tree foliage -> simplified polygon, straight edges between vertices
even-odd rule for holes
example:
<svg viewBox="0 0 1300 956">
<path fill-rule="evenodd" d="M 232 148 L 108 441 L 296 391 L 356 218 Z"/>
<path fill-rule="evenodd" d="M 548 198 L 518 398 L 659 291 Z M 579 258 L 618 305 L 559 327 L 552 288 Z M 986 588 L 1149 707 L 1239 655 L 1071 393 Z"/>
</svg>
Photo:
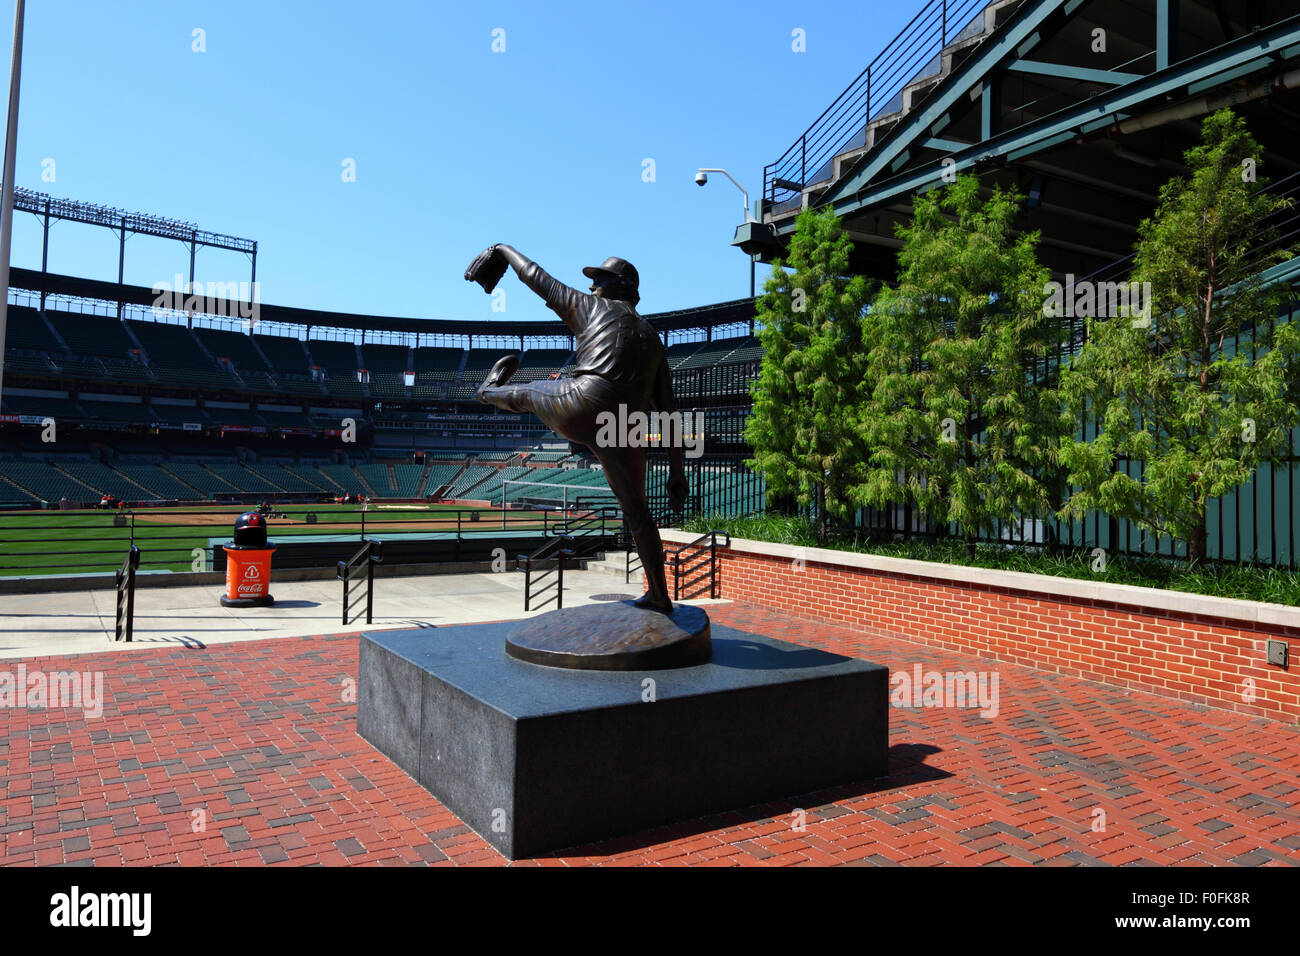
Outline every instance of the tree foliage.
<svg viewBox="0 0 1300 956">
<path fill-rule="evenodd" d="M 1059 400 L 1050 378 L 1050 360 L 1059 342 L 1063 324 L 1043 312 L 1043 290 L 1049 274 L 1037 259 L 1037 232 L 1015 237 L 1013 227 L 1021 196 L 997 189 L 981 203 L 977 178 L 964 175 L 951 185 L 916 197 L 912 222 L 897 229 L 902 242 L 897 285 L 883 289 L 862 321 L 862 339 L 869 349 L 866 366 L 869 389 L 858 415 L 857 432 L 869 452 L 851 492 L 855 500 L 871 505 L 909 504 L 924 513 L 933 525 L 958 524 L 968 543 L 991 531 L 997 523 L 1050 514 L 1059 506 L 1059 482 L 1054 480 L 1053 462 L 1063 425 Z"/>
<path fill-rule="evenodd" d="M 846 492 L 854 469 L 865 453 L 852 421 L 864 382 L 860 319 L 870 290 L 865 278 L 848 274 L 853 242 L 843 234 L 837 217 L 829 210 L 819 213 L 806 210 L 799 215 L 786 260 L 777 259 L 756 306 L 757 335 L 765 350 L 760 373 L 752 387 L 753 409 L 744 434 L 754 453 L 749 465 L 764 475 L 771 495 L 792 496 L 802 505 L 814 506 L 821 519 L 846 520 L 853 508 Z"/>
<path fill-rule="evenodd" d="M 1298 415 L 1294 402 L 1299 341 L 1296 326 L 1277 321 L 1285 289 L 1264 283 L 1260 272 L 1292 255 L 1279 242 L 1267 219 L 1290 202 L 1262 190 L 1267 180 L 1248 175 L 1262 152 L 1240 118 L 1226 108 L 1204 120 L 1201 143 L 1184 154 L 1189 173 L 1164 184 L 1155 215 L 1140 224 L 1133 279 L 1150 287 L 1149 325 L 1122 315 L 1089 320 L 1087 340 L 1062 377 L 1062 393 L 1072 417 L 1095 416 L 1100 433 L 1088 442 L 1081 435 L 1063 442 L 1060 455 L 1071 483 L 1079 487 L 1061 514 L 1076 519 L 1095 509 L 1132 522 L 1144 531 L 1187 541 L 1190 563 L 1205 557 L 1207 502 L 1247 482 L 1262 459 L 1285 448 Z"/>
</svg>

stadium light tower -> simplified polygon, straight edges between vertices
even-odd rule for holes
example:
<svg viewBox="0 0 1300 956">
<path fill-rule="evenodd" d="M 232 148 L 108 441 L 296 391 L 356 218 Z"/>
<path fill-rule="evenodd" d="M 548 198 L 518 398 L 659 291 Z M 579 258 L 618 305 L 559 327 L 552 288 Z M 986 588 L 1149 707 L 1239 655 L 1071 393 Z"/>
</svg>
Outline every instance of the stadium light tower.
<svg viewBox="0 0 1300 956">
<path fill-rule="evenodd" d="M 719 168 L 699 168 L 694 179 L 697 185 L 702 187 L 708 183 L 708 172 L 720 173 L 727 177 L 742 193 L 744 208 L 744 223 L 754 222 L 750 207 L 748 193 L 741 185 L 727 170 Z M 753 299 L 755 292 L 755 255 L 750 254 L 751 270 L 750 295 Z"/>
<path fill-rule="evenodd" d="M 18 117 L 24 13 L 24 0 L 16 0 L 9 95 L 3 171 L 3 196 L 0 202 L 0 396 L 3 392 L 3 362 L 6 328 L 13 212 L 17 121 Z"/>
</svg>

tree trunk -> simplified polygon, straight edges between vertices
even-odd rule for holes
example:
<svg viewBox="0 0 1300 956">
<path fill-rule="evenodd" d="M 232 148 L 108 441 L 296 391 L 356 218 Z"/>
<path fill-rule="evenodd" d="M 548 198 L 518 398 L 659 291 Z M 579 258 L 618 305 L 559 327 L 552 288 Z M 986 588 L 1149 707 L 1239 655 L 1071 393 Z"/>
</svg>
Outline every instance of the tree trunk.
<svg viewBox="0 0 1300 956">
<path fill-rule="evenodd" d="M 1196 523 L 1187 543 L 1187 554 L 1189 567 L 1197 567 L 1205 560 L 1207 540 L 1207 526 L 1206 513 L 1203 508 L 1199 513 Z"/>
</svg>

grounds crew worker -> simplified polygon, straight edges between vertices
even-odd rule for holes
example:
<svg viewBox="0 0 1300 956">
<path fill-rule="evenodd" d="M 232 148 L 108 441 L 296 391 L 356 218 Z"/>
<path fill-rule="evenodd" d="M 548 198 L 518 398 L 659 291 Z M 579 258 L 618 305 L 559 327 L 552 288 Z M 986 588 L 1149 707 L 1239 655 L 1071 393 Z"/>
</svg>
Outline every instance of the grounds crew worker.
<svg viewBox="0 0 1300 956">
<path fill-rule="evenodd" d="M 590 295 L 564 285 L 509 245 L 497 244 L 482 252 L 466 273 L 466 279 L 480 282 L 489 293 L 509 264 L 528 287 L 538 294 L 576 336 L 573 377 L 507 385 L 520 363 L 517 354 L 500 358 L 476 393 L 478 400 L 510 412 L 531 412 L 562 437 L 590 448 L 601 464 L 609 484 L 621 506 L 647 578 L 648 593 L 636 602 L 637 606 L 671 614 L 672 604 L 667 591 L 661 539 L 651 515 L 645 493 L 645 446 L 630 447 L 625 435 L 615 448 L 597 444 L 597 416 L 604 411 L 618 416 L 620 403 L 630 412 L 655 408 L 661 412 L 677 411 L 665 351 L 655 330 L 634 311 L 639 299 L 639 279 L 636 269 L 622 258 L 610 257 L 599 267 L 584 267 L 583 274 L 592 280 Z M 681 510 L 689 491 L 680 439 L 661 438 L 670 448 L 670 477 L 667 488 L 672 509 Z"/>
</svg>

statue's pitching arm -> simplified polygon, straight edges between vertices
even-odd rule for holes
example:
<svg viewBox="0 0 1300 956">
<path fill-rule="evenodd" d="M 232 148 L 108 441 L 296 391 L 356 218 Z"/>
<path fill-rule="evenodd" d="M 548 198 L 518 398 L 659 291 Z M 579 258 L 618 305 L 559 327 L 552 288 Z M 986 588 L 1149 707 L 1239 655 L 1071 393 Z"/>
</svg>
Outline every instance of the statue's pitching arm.
<svg viewBox="0 0 1300 956">
<path fill-rule="evenodd" d="M 514 270 L 522 282 L 546 302 L 547 306 L 553 310 L 576 335 L 585 329 L 589 296 L 556 280 L 537 264 L 507 244 L 497 244 L 496 249 Z"/>
</svg>

